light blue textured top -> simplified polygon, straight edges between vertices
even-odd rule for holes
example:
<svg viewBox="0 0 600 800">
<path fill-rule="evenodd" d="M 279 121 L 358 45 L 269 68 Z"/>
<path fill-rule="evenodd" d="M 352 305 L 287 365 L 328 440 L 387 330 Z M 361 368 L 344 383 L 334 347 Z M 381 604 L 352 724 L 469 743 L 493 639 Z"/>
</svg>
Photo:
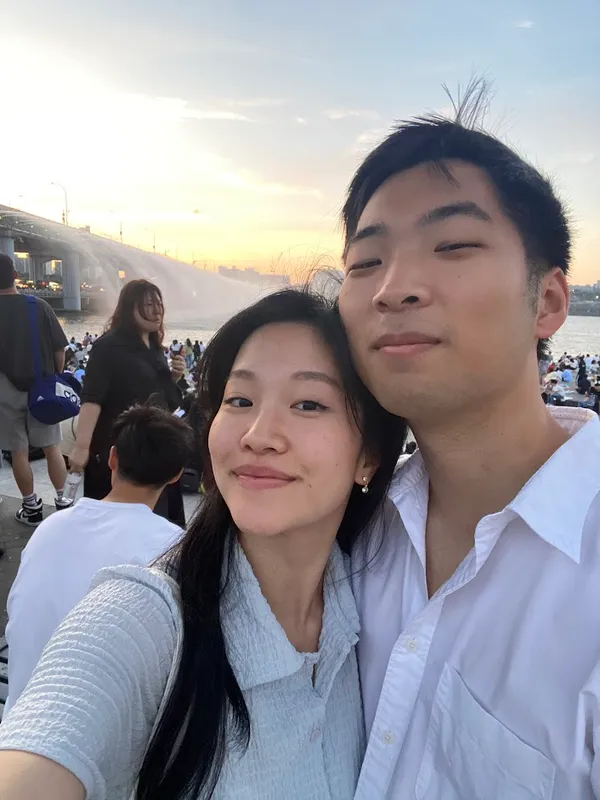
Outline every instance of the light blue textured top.
<svg viewBox="0 0 600 800">
<path fill-rule="evenodd" d="M 18 749 L 40 754 L 66 767 L 84 784 L 88 800 L 129 800 L 160 705 L 182 630 L 178 603 L 168 579 L 143 567 L 125 566 L 102 570 L 95 580 L 95 587 L 65 619 L 47 646 L 29 684 L 0 727 L 0 749 Z M 251 724 L 250 746 L 243 754 L 233 748 L 228 754 L 213 800 L 350 800 L 354 793 L 365 748 L 363 715 L 355 650 L 359 622 L 348 578 L 348 562 L 336 545 L 330 559 L 325 582 L 323 624 L 318 654 L 301 654 L 292 646 L 272 612 L 241 549 L 237 544 L 229 582 L 223 600 L 221 615 L 229 658 L 249 709 Z"/>
</svg>

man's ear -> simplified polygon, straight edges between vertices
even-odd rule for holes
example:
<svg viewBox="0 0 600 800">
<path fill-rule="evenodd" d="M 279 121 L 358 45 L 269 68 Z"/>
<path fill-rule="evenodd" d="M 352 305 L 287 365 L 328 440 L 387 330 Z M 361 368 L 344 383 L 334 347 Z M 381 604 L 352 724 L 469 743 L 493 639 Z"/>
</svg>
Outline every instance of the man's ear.
<svg viewBox="0 0 600 800">
<path fill-rule="evenodd" d="M 117 456 L 116 454 L 116 450 L 114 446 L 112 446 L 109 453 L 108 461 L 108 465 L 112 473 L 117 470 L 118 462 Z"/>
</svg>

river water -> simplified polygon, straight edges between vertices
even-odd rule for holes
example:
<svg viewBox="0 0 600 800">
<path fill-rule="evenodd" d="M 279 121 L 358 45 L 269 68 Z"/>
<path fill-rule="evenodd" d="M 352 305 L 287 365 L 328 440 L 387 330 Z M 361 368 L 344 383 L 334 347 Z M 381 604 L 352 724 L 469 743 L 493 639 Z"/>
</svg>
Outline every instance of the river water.
<svg viewBox="0 0 600 800">
<path fill-rule="evenodd" d="M 563 327 L 555 335 L 552 342 L 552 352 L 556 355 L 560 355 L 566 351 L 572 355 L 589 354 L 595 355 L 600 353 L 600 317 L 574 316 L 569 316 Z M 58 317 L 69 340 L 73 335 L 77 341 L 81 341 L 86 332 L 94 333 L 101 333 L 107 318 L 91 315 L 63 315 L 59 313 Z M 206 343 L 215 332 L 201 327 L 195 327 L 187 323 L 185 327 L 178 325 L 175 320 L 171 325 L 167 317 L 167 332 L 165 341 L 169 343 L 173 339 L 184 340 L 189 337 L 193 341 L 197 339 Z"/>
</svg>

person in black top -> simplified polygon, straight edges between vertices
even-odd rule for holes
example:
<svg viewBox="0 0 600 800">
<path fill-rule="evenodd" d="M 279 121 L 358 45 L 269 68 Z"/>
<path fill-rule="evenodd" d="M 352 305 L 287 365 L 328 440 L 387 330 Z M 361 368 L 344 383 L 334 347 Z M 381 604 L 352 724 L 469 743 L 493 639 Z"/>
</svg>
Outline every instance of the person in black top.
<svg viewBox="0 0 600 800">
<path fill-rule="evenodd" d="M 162 295 L 158 287 L 147 280 L 134 280 L 124 286 L 106 332 L 94 344 L 88 363 L 76 436 L 76 445 L 70 457 L 72 472 L 84 472 L 84 495 L 96 499 L 103 499 L 110 490 L 110 470 L 108 466 L 108 456 L 113 442 L 112 427 L 117 418 L 123 411 L 136 404 L 149 403 L 174 410 L 181 404 L 182 395 L 177 383 L 184 374 L 185 364 L 183 356 L 173 356 L 170 370 L 162 349 L 164 310 Z M 166 488 L 154 511 L 180 525 L 185 523 L 180 487 L 176 484 Z"/>
</svg>

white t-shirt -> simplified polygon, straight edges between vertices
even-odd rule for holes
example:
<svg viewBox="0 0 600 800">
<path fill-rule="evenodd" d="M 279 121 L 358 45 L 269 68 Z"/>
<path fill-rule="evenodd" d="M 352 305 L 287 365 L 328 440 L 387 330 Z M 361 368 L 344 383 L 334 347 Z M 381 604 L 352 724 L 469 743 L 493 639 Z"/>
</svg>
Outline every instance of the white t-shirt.
<svg viewBox="0 0 600 800">
<path fill-rule="evenodd" d="M 153 512 L 146 505 L 106 502 L 83 497 L 74 507 L 50 515 L 36 530 L 22 553 L 21 564 L 7 601 L 8 623 L 5 636 L 9 647 L 9 693 L 4 713 L 15 703 L 27 684 L 45 646 L 62 620 L 85 595 L 96 572 L 104 567 L 125 564 L 147 565 L 167 550 L 181 535 L 181 529 Z"/>
</svg>

